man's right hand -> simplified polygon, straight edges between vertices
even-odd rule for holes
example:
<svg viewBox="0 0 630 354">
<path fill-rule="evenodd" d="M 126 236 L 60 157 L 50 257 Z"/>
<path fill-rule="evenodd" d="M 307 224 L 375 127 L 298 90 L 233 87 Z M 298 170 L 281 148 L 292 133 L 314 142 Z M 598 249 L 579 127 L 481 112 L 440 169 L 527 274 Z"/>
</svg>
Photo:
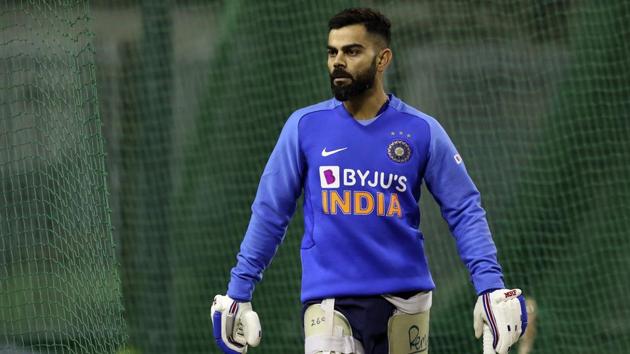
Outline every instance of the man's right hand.
<svg viewBox="0 0 630 354">
<path fill-rule="evenodd" d="M 221 350 L 227 354 L 236 354 L 247 353 L 248 346 L 256 347 L 260 342 L 261 338 L 261 327 L 258 315 L 252 309 L 251 302 L 239 302 L 234 300 L 227 296 L 218 295 L 215 296 L 211 310 L 211 315 L 213 326 L 213 333 L 216 341 Z"/>
</svg>

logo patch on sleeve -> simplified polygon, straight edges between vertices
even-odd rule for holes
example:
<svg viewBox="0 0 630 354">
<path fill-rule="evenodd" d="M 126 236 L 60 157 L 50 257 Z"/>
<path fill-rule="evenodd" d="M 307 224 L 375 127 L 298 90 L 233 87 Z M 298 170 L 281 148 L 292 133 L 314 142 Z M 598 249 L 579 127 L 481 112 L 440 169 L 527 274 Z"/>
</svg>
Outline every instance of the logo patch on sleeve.
<svg viewBox="0 0 630 354">
<path fill-rule="evenodd" d="M 458 153 L 454 155 L 454 159 L 457 164 L 461 164 L 463 161 L 462 157 L 461 159 L 460 153 L 459 155 Z"/>
<path fill-rule="evenodd" d="M 411 148 L 408 143 L 402 140 L 396 140 L 388 145 L 387 152 L 390 159 L 398 163 L 402 163 L 407 162 L 410 158 L 412 153 Z"/>
</svg>

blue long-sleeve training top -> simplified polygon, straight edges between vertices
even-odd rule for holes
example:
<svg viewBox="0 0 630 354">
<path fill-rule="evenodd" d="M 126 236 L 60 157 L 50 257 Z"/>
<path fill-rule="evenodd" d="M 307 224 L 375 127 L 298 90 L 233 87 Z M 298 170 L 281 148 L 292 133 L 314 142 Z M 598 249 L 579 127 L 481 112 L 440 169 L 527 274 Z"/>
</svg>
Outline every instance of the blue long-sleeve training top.
<svg viewBox="0 0 630 354">
<path fill-rule="evenodd" d="M 256 283 L 261 280 L 264 269 L 268 266 L 284 236 L 300 195 L 304 193 L 304 233 L 301 245 L 302 273 L 302 302 L 333 297 L 387 294 L 418 290 L 432 290 L 435 286 L 431 276 L 424 251 L 424 238 L 420 229 L 419 199 L 423 180 L 436 200 L 456 242 L 458 253 L 469 271 L 477 293 L 504 287 L 502 272 L 497 260 L 496 251 L 481 203 L 479 192 L 466 171 L 463 161 L 445 131 L 435 119 L 411 107 L 393 95 L 389 95 L 389 101 L 378 118 L 367 125 L 362 125 L 350 115 L 340 101 L 332 99 L 298 110 L 289 117 L 263 172 L 252 208 L 252 216 L 238 255 L 237 265 L 232 269 L 227 295 L 237 300 L 250 301 Z"/>
</svg>

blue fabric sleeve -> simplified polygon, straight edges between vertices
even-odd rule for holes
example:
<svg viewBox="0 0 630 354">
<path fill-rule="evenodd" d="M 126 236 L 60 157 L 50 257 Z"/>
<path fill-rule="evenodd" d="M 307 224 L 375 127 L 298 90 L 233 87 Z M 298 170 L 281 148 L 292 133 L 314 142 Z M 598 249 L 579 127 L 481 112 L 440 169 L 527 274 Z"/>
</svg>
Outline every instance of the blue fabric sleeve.
<svg viewBox="0 0 630 354">
<path fill-rule="evenodd" d="M 271 154 L 261 177 L 255 199 L 252 205 L 252 215 L 237 258 L 237 264 L 232 270 L 227 295 L 234 299 L 241 301 L 250 301 L 254 290 L 255 284 L 262 279 L 262 273 L 270 263 L 284 237 L 288 224 L 296 209 L 296 202 L 302 191 L 304 160 L 299 148 L 298 135 L 298 126 L 300 115 L 294 113 L 286 122 L 275 147 Z"/>
<path fill-rule="evenodd" d="M 456 241 L 457 249 L 461 259 L 468 269 L 478 295 L 490 289 L 504 288 L 502 271 L 497 259 L 497 253 L 481 203 L 479 192 L 467 172 L 463 162 L 454 145 L 445 131 L 437 121 L 431 119 L 431 139 L 428 162 L 424 178 L 428 188 L 439 205 L 442 215 L 447 222 L 450 230 Z"/>
</svg>

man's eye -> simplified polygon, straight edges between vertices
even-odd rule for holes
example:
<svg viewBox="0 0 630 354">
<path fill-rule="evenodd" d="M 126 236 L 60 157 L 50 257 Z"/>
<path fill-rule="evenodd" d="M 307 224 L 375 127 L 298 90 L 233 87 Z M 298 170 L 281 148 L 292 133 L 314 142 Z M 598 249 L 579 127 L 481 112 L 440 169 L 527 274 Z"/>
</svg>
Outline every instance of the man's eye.
<svg viewBox="0 0 630 354">
<path fill-rule="evenodd" d="M 349 50 L 347 53 L 348 55 L 353 56 L 358 55 L 359 53 L 359 51 L 357 50 Z"/>
<path fill-rule="evenodd" d="M 328 51 L 328 56 L 335 56 L 336 54 L 336 52 L 331 50 Z"/>
</svg>

